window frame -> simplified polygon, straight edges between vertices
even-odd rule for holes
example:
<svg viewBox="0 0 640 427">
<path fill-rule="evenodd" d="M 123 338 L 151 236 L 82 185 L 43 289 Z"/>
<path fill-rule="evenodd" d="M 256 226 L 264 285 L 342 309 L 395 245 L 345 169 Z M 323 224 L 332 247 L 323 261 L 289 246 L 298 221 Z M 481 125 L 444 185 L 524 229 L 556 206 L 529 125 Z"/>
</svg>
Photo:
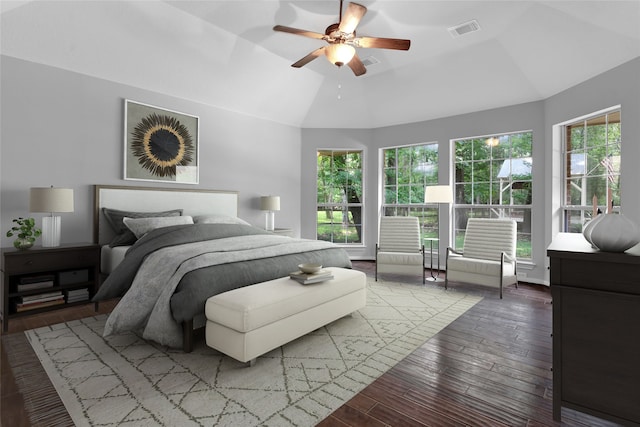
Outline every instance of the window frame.
<svg viewBox="0 0 640 427">
<path fill-rule="evenodd" d="M 417 216 L 420 221 L 421 240 L 425 245 L 429 249 L 433 243 L 434 253 L 439 246 L 438 241 L 426 240 L 430 238 L 438 238 L 439 222 L 439 205 L 434 203 L 424 204 L 424 197 L 425 186 L 438 184 L 439 143 L 435 141 L 411 144 L 385 147 L 380 149 L 381 161 L 381 168 L 380 172 L 381 180 L 381 214 L 391 216 Z M 432 178 L 428 180 L 426 172 L 422 182 L 401 182 L 399 170 L 400 170 L 398 149 L 422 148 L 435 153 L 435 160 L 431 162 L 418 162 L 415 167 L 424 167 L 427 171 L 432 165 L 435 169 L 428 173 Z M 390 168 L 386 163 L 388 150 L 395 150 L 396 165 Z M 408 188 L 407 194 L 409 198 L 409 203 L 397 203 L 401 188 Z M 387 189 L 395 185 L 395 203 L 387 203 Z M 390 186 L 387 181 L 387 169 L 395 169 L 394 183 Z M 414 164 L 410 164 L 408 169 L 414 169 Z M 414 203 L 414 194 L 417 190 L 418 193 Z M 415 187 L 412 191 L 411 187 Z"/>
<path fill-rule="evenodd" d="M 593 175 L 589 176 L 589 172 L 582 174 L 582 178 L 585 182 L 589 178 L 607 177 L 604 181 L 605 185 L 604 197 L 599 198 L 597 202 L 597 208 L 604 213 L 607 209 L 606 195 L 612 186 L 612 181 L 617 179 L 617 193 L 614 197 L 613 202 L 618 201 L 618 206 L 614 204 L 612 212 L 618 211 L 621 204 L 621 198 L 620 191 L 622 179 L 622 171 L 620 159 L 622 155 L 622 108 L 619 104 L 612 107 L 591 113 L 565 122 L 561 124 L 561 151 L 562 173 L 560 195 L 561 225 L 561 232 L 578 233 L 582 232 L 582 227 L 593 216 L 593 198 L 589 199 L 588 194 L 582 194 L 580 198 L 584 198 L 584 204 L 573 204 L 568 202 L 569 197 L 567 189 L 572 179 L 568 174 L 570 169 L 569 165 L 573 163 L 572 158 L 566 158 L 577 151 L 582 151 L 587 162 L 584 168 L 589 168 L 589 147 L 592 151 L 597 147 L 587 141 L 588 134 L 587 130 L 590 121 L 596 126 L 598 119 L 603 119 L 606 126 L 605 135 L 606 142 L 604 146 L 607 153 L 610 147 L 617 144 L 619 155 L 617 161 L 617 172 L 609 173 L 605 175 Z M 582 150 L 569 149 L 569 128 L 582 123 L 585 129 Z M 619 138 L 615 143 L 609 140 L 609 123 L 619 123 Z M 576 222 L 570 220 L 570 211 L 580 215 L 580 219 Z M 617 121 L 609 121 L 610 115 L 618 115 Z M 602 159 L 598 165 L 606 168 Z"/>
<path fill-rule="evenodd" d="M 365 207 L 365 152 L 363 149 L 341 148 L 329 148 L 325 149 L 317 149 L 316 154 L 318 159 L 316 162 L 316 205 L 315 224 L 316 240 L 320 240 L 329 241 L 337 245 L 348 247 L 362 247 L 365 243 L 365 221 L 364 217 Z M 360 198 L 359 202 L 349 202 L 345 193 L 342 202 L 331 201 L 327 202 L 319 202 L 321 188 L 318 183 L 320 170 L 319 160 L 323 153 L 331 153 L 331 168 L 332 176 L 335 171 L 334 166 L 334 157 L 338 155 L 360 154 L 359 165 L 360 163 L 360 169 L 344 169 L 346 171 L 355 170 L 360 172 Z M 351 224 L 341 221 L 339 228 L 333 221 L 327 224 L 331 231 L 329 232 L 330 240 L 323 239 L 319 231 L 320 224 L 318 214 L 322 210 L 334 212 L 342 212 L 342 217 L 346 211 L 348 216 L 351 208 L 356 208 L 360 210 L 360 223 L 355 223 Z M 359 231 L 359 241 L 351 242 L 347 241 L 350 227 L 355 227 L 356 233 Z M 339 230 L 345 235 L 345 241 L 337 241 L 334 239 L 337 234 L 332 230 Z"/>
<path fill-rule="evenodd" d="M 453 184 L 454 188 L 454 201 L 452 207 L 452 226 L 453 230 L 451 246 L 458 250 L 462 249 L 466 227 L 466 222 L 463 228 L 458 226 L 464 210 L 466 218 L 479 217 L 514 218 L 518 224 L 518 241 L 528 241 L 532 247 L 523 246 L 526 256 L 519 248 L 518 261 L 530 262 L 533 258 L 534 249 L 532 240 L 533 228 L 532 216 L 533 212 L 533 130 L 529 129 L 480 136 L 451 139 Z M 490 147 L 490 156 L 486 158 L 474 158 L 475 150 L 471 145 L 472 159 L 457 159 L 457 143 L 463 141 L 473 144 L 482 142 Z M 530 144 L 527 156 L 514 157 L 512 135 L 529 135 Z M 493 156 L 494 147 L 498 146 L 505 137 L 509 140 L 508 156 L 498 157 Z M 514 172 L 514 160 L 521 160 L 522 167 L 526 167 L 530 161 L 528 176 L 526 179 L 518 178 Z M 467 163 L 471 168 L 469 174 L 471 181 L 464 180 L 458 181 L 457 170 L 459 163 Z M 526 189 L 525 203 L 513 203 L 513 194 L 517 183 L 521 183 L 522 189 Z M 488 186 L 488 197 L 485 196 L 487 203 L 478 203 L 474 189 L 480 185 Z M 460 197 L 460 186 L 466 186 L 472 189 L 471 203 L 459 203 Z M 488 162 L 488 172 L 484 171 L 486 176 L 475 179 L 475 166 L 483 162 Z M 507 160 L 509 161 L 507 185 L 501 186 L 499 176 Z M 509 188 L 509 203 L 503 203 L 502 190 Z M 496 202 L 494 192 L 495 188 L 499 192 Z M 494 170 L 498 163 L 502 164 L 500 170 Z M 528 224 L 529 230 L 522 230 Z"/>
</svg>

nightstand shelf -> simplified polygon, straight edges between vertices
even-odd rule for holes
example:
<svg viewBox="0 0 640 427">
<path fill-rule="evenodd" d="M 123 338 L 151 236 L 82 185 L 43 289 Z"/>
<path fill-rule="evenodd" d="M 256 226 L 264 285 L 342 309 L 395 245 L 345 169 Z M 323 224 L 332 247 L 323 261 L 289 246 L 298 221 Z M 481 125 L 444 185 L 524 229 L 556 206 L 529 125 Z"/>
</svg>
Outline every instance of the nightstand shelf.
<svg viewBox="0 0 640 427">
<path fill-rule="evenodd" d="M 18 251 L 12 248 L 2 248 L 2 311 L 3 331 L 7 333 L 9 319 L 88 303 L 98 290 L 100 250 L 99 246 L 94 244 L 74 244 L 50 248 L 35 247 L 25 251 Z M 94 308 L 98 309 L 97 302 Z"/>
</svg>

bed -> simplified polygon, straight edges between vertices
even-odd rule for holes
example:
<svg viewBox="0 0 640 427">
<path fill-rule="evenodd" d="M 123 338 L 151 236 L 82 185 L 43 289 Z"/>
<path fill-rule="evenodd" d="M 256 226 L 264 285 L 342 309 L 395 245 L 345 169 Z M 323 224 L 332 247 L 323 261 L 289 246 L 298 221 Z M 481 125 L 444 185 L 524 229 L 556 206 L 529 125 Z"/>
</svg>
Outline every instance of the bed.
<svg viewBox="0 0 640 427">
<path fill-rule="evenodd" d="M 145 338 L 170 347 L 181 347 L 188 352 L 193 348 L 194 330 L 200 331 L 205 323 L 204 309 L 206 300 L 213 295 L 237 288 L 286 276 L 302 262 L 313 262 L 335 267 L 352 268 L 349 258 L 345 250 L 328 242 L 294 238 L 274 234 L 246 223 L 237 216 L 239 195 L 236 191 L 95 185 L 94 240 L 101 245 L 101 270 L 105 278 L 94 298 L 95 302 L 116 298 L 121 298 L 110 315 L 105 328 L 105 335 L 134 330 Z"/>
</svg>

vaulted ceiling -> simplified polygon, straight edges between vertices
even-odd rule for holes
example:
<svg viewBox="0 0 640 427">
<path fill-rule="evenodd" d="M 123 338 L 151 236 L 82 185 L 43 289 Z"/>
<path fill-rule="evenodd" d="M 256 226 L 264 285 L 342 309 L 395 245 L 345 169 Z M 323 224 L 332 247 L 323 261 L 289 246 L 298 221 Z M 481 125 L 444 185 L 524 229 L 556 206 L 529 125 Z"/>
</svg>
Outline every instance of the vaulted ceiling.
<svg viewBox="0 0 640 427">
<path fill-rule="evenodd" d="M 544 99 L 640 55 L 640 1 L 441 1 L 359 0 L 369 10 L 357 28 L 357 35 L 411 39 L 410 51 L 358 48 L 358 55 L 368 64 L 366 74 L 356 78 L 348 67 L 337 68 L 322 57 L 299 69 L 289 66 L 325 42 L 271 30 L 277 24 L 323 33 L 327 26 L 338 21 L 339 0 L 309 1 L 51 1 L 1 1 L 1 54 L 52 66 L 299 127 L 372 128 L 431 119 Z M 476 19 L 481 30 L 453 38 L 448 28 Z"/>
</svg>

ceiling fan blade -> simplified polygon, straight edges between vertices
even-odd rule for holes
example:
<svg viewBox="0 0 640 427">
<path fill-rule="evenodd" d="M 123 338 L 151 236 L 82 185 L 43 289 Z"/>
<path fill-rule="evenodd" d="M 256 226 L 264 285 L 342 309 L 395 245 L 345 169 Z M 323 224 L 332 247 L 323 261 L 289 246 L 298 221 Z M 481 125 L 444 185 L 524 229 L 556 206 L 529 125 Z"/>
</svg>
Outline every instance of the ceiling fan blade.
<svg viewBox="0 0 640 427">
<path fill-rule="evenodd" d="M 319 56 L 324 55 L 324 51 L 326 46 L 323 46 L 313 51 L 304 57 L 293 64 L 290 66 L 297 68 L 299 68 L 307 64 L 318 57 Z"/>
<path fill-rule="evenodd" d="M 357 77 L 366 73 L 366 68 L 356 53 L 353 57 L 347 64 L 352 70 Z"/>
<path fill-rule="evenodd" d="M 344 32 L 342 33 L 352 34 L 355 30 L 360 21 L 367 11 L 366 7 L 356 3 L 349 3 L 347 8 L 339 24 L 339 31 Z"/>
<path fill-rule="evenodd" d="M 317 39 L 323 39 L 326 35 L 319 33 L 290 27 L 279 25 L 273 27 L 273 31 L 277 31 L 289 33 Z"/>
<path fill-rule="evenodd" d="M 405 50 L 409 50 L 411 42 L 410 40 L 402 39 L 387 38 L 371 37 L 358 37 L 353 40 L 353 44 L 358 47 L 367 48 L 379 48 L 386 49 Z"/>
</svg>

